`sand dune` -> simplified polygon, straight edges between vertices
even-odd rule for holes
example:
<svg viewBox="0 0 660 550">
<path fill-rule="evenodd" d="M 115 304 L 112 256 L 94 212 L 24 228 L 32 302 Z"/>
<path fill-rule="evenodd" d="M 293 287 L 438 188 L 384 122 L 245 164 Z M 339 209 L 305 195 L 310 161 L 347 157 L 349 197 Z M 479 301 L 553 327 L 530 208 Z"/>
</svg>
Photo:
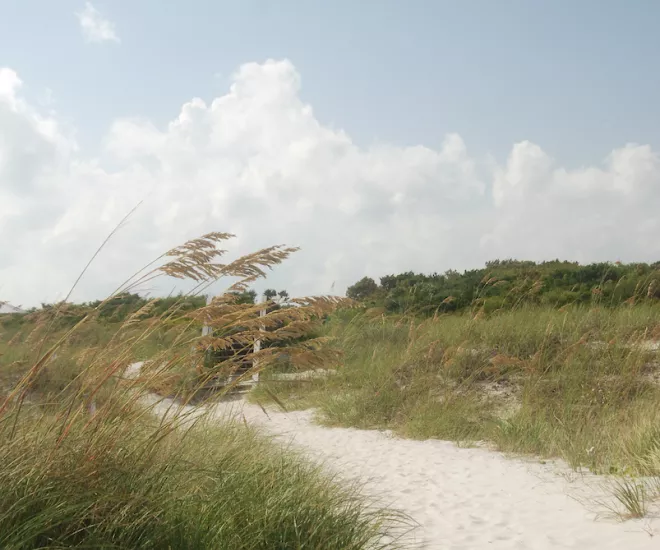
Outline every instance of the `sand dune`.
<svg viewBox="0 0 660 550">
<path fill-rule="evenodd" d="M 437 440 L 419 441 L 399 439 L 386 432 L 321 427 L 313 423 L 311 411 L 285 413 L 269 410 L 267 416 L 258 406 L 236 401 L 216 405 L 210 410 L 211 418 L 220 419 L 230 416 L 261 426 L 284 443 L 303 449 L 309 457 L 320 461 L 344 478 L 358 478 L 366 482 L 365 490 L 379 498 L 381 503 L 405 512 L 417 522 L 418 526 L 411 535 L 415 548 L 434 549 L 499 549 L 540 550 L 557 549 L 642 550 L 660 548 L 660 522 L 656 519 L 633 520 L 622 523 L 612 519 L 595 519 L 597 510 L 592 509 L 593 499 L 601 496 L 599 488 L 604 480 L 592 476 L 579 476 L 560 464 L 508 458 L 501 454 L 482 448 L 461 448 L 451 443 Z M 173 403 L 165 400 L 156 404 L 156 410 L 163 415 Z M 185 411 L 195 415 L 205 409 L 186 407 Z"/>
</svg>

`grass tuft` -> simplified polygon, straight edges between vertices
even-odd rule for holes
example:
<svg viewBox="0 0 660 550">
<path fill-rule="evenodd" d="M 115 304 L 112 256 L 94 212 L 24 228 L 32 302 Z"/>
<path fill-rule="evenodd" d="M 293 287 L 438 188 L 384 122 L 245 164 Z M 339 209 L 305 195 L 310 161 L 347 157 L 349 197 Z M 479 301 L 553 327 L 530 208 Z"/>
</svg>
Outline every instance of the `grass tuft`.
<svg viewBox="0 0 660 550">
<path fill-rule="evenodd" d="M 613 494 L 616 500 L 623 508 L 626 511 L 619 516 L 623 519 L 641 518 L 647 515 L 648 492 L 646 486 L 641 482 L 633 479 L 623 478 L 614 481 L 613 490 Z"/>
</svg>

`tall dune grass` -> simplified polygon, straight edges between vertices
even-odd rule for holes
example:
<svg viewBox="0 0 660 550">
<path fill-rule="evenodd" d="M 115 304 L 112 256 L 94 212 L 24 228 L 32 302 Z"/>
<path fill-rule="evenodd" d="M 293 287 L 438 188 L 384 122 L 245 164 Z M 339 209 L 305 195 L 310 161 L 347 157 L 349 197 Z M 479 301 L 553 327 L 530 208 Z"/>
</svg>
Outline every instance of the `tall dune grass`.
<svg viewBox="0 0 660 550">
<path fill-rule="evenodd" d="M 2 433 L 0 484 L 3 496 L 0 503 L 0 547 L 10 549 L 82 547 L 107 548 L 265 549 L 278 548 L 350 548 L 355 549 L 384 547 L 384 513 L 367 510 L 356 489 L 343 487 L 300 458 L 282 450 L 249 429 L 239 426 L 198 426 L 183 432 L 140 419 L 135 409 L 114 420 L 86 426 L 81 417 L 63 439 L 53 419 L 41 417 L 22 421 L 10 442 Z"/>
<path fill-rule="evenodd" d="M 321 338 L 287 346 L 316 326 L 319 317 L 333 309 L 340 301 L 328 298 L 296 300 L 297 307 L 259 317 L 260 305 L 236 304 L 235 294 L 286 258 L 294 250 L 275 246 L 223 264 L 218 260 L 224 253 L 215 246 L 231 236 L 214 232 L 171 251 L 118 287 L 117 294 L 164 275 L 194 280 L 197 293 L 222 276 L 230 278 L 229 292 L 202 309 L 182 312 L 175 305 L 155 318 L 148 315 L 153 301 L 112 331 L 98 323 L 94 309 L 69 328 L 57 324 L 68 305 L 61 304 L 27 324 L 28 334 L 10 329 L 0 349 L 0 495 L 0 548 L 18 549 L 79 547 L 83 548 L 260 549 L 358 549 L 395 547 L 390 531 L 400 518 L 369 503 L 355 487 L 341 485 L 297 455 L 284 450 L 244 425 L 211 425 L 203 415 L 182 425 L 180 415 L 158 417 L 144 399 L 155 385 L 178 389 L 184 403 L 200 388 L 237 368 L 239 357 L 230 357 L 218 366 L 203 361 L 209 349 L 240 348 L 253 365 L 247 376 L 266 369 L 285 347 L 290 362 L 303 367 L 320 365 L 337 355 Z M 126 376 L 127 366 L 149 350 L 156 351 L 139 376 Z M 253 352 L 254 341 L 276 337 L 282 345 Z M 199 329 L 202 323 L 213 327 L 212 334 L 202 337 Z"/>
</svg>

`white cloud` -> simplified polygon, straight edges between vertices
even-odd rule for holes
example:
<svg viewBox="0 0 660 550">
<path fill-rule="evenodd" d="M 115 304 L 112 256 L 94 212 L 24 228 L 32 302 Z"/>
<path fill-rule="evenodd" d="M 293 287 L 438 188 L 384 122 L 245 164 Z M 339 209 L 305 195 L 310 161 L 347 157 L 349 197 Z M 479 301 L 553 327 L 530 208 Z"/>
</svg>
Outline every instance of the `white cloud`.
<svg viewBox="0 0 660 550">
<path fill-rule="evenodd" d="M 8 101 L 15 97 L 17 90 L 21 87 L 22 83 L 16 72 L 8 68 L 0 68 L 0 96 L 3 100 Z"/>
<path fill-rule="evenodd" d="M 365 274 L 375 276 L 408 270 L 430 271 L 476 267 L 493 258 L 648 261 L 660 259 L 660 158 L 649 146 L 628 144 L 607 154 L 602 165 L 567 171 L 532 142 L 515 143 L 504 166 L 471 156 L 461 136 L 448 134 L 440 148 L 387 146 L 357 147 L 347 133 L 322 126 L 299 96 L 300 76 L 289 61 L 244 64 L 234 76 L 229 91 L 208 104 L 199 99 L 190 100 L 167 126 L 161 129 L 147 120 L 118 119 L 107 132 L 104 155 L 112 160 L 112 170 L 96 159 L 80 158 L 75 143 L 54 116 L 43 116 L 21 98 L 19 78 L 10 70 L 0 72 L 0 298 L 28 305 L 63 294 L 109 231 L 142 198 L 145 203 L 104 250 L 73 297 L 84 300 L 104 295 L 133 271 L 173 245 L 214 229 L 238 234 L 233 250 L 244 252 L 279 242 L 303 248 L 268 283 L 299 294 L 340 291 Z"/>
<path fill-rule="evenodd" d="M 84 9 L 80 12 L 76 13 L 83 35 L 88 42 L 100 43 L 109 41 L 119 43 L 120 40 L 116 32 L 114 23 L 105 18 L 90 2 L 86 2 Z"/>
</svg>

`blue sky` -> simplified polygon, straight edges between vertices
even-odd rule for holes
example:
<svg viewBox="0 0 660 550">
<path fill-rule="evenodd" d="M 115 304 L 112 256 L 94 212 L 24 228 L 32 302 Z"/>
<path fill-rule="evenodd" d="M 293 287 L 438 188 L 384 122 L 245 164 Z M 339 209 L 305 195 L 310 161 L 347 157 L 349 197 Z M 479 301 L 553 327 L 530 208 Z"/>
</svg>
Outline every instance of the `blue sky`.
<svg viewBox="0 0 660 550">
<path fill-rule="evenodd" d="M 116 47 L 83 47 L 74 12 L 81 9 L 82 1 L 13 0 L 0 2 L 0 65 L 15 66 L 34 93 L 50 87 L 58 112 L 75 122 L 85 147 L 95 147 L 116 116 L 141 115 L 163 125 L 184 101 L 196 96 L 208 99 L 226 88 L 231 74 L 244 62 L 288 57 L 303 76 L 302 97 L 312 104 L 320 122 L 345 129 L 362 145 L 378 142 L 437 146 L 446 132 L 458 132 L 476 154 L 490 152 L 503 159 L 513 142 L 525 138 L 540 144 L 548 153 L 573 167 L 598 161 L 613 148 L 631 141 L 657 146 L 660 139 L 660 73 L 656 70 L 660 43 L 660 4 L 653 1 L 481 1 L 293 1 L 273 2 L 252 0 L 167 2 L 152 0 L 101 0 L 93 5 L 115 23 L 122 42 Z"/>
<path fill-rule="evenodd" d="M 142 198 L 145 204 L 101 256 L 79 289 L 78 300 L 100 297 L 112 287 L 118 272 L 128 271 L 172 245 L 211 229 L 237 232 L 237 253 L 281 241 L 303 249 L 271 282 L 297 293 L 340 291 L 361 276 L 411 270 L 436 271 L 477 267 L 492 258 L 653 261 L 660 259 L 660 101 L 660 77 L 658 72 L 660 3 L 652 1 L 374 1 L 226 1 L 82 0 L 0 2 L 0 298 L 26 304 L 58 298 L 110 229 Z"/>
</svg>

